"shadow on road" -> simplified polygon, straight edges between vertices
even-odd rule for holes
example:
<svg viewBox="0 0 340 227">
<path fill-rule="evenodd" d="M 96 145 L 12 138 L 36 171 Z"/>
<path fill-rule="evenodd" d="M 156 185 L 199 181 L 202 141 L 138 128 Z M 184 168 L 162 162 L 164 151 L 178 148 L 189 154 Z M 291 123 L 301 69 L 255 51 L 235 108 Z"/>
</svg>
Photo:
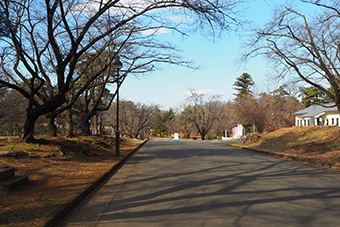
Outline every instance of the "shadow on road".
<svg viewBox="0 0 340 227">
<path fill-rule="evenodd" d="M 333 226 L 340 221 L 340 178 L 338 174 L 300 164 L 241 150 L 237 150 L 202 141 L 196 141 L 180 142 L 175 144 L 171 141 L 164 141 L 160 143 L 154 142 L 150 144 L 120 191 L 111 202 L 101 216 L 99 223 L 109 223 L 132 225 L 136 223 L 192 223 L 191 227 L 201 223 L 205 226 L 228 226 L 244 226 L 256 223 L 260 226 L 272 226 L 271 223 L 277 226 Z M 96 210 L 96 206 L 92 206 L 91 210 Z M 112 193 L 108 189 L 106 193 Z"/>
</svg>

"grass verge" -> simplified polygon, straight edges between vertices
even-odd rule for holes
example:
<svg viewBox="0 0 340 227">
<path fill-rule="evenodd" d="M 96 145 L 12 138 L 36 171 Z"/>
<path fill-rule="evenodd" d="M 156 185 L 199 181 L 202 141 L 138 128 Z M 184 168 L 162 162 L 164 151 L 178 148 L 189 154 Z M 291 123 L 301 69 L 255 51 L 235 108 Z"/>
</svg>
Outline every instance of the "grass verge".
<svg viewBox="0 0 340 227">
<path fill-rule="evenodd" d="M 340 169 L 340 129 L 337 127 L 293 127 L 289 128 L 285 128 L 265 134 L 249 135 L 243 143 L 235 144 L 235 146 L 263 151 L 265 151 L 269 154 L 278 155 L 296 160 L 308 162 L 312 164 L 326 166 L 330 166 L 335 169 Z"/>
</svg>

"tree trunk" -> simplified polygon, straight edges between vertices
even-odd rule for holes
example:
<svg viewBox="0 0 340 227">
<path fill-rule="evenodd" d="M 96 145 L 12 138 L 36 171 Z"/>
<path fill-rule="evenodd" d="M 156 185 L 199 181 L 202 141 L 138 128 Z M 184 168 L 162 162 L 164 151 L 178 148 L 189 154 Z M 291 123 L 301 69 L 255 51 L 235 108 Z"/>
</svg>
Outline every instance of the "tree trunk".
<svg viewBox="0 0 340 227">
<path fill-rule="evenodd" d="M 16 124 L 14 124 L 14 127 L 13 136 L 16 136 Z"/>
<path fill-rule="evenodd" d="M 94 135 L 98 135 L 98 114 L 96 111 L 96 113 L 93 117 L 93 125 Z"/>
<path fill-rule="evenodd" d="M 34 129 L 35 123 L 38 118 L 39 117 L 33 116 L 27 116 L 25 121 L 24 126 L 21 132 L 20 139 L 21 142 L 31 143 L 36 141 L 33 134 L 34 133 Z"/>
<path fill-rule="evenodd" d="M 82 118 L 81 125 L 81 134 L 84 135 L 91 135 L 90 126 L 89 119 L 85 116 L 83 117 L 82 115 L 81 120 Z"/>
<path fill-rule="evenodd" d="M 190 138 L 191 132 L 192 131 L 188 131 L 184 134 L 186 134 L 186 138 Z"/>
<path fill-rule="evenodd" d="M 47 102 L 40 106 L 35 108 L 31 107 L 34 105 L 31 103 L 29 103 L 29 107 L 26 111 L 26 117 L 23 129 L 22 129 L 20 137 L 20 141 L 29 143 L 32 142 L 36 142 L 36 139 L 35 139 L 33 134 L 36 120 L 41 116 L 44 115 L 49 116 L 47 115 L 52 114 L 53 111 L 60 106 L 65 102 L 65 96 L 63 93 L 62 95 L 58 95 L 47 101 Z"/>
<path fill-rule="evenodd" d="M 199 135 L 201 136 L 201 140 L 205 140 L 206 133 L 204 132 L 203 132 Z"/>
<path fill-rule="evenodd" d="M 99 121 L 99 130 L 98 128 L 99 132 L 99 135 L 102 135 L 103 133 L 102 117 L 102 113 L 100 110 L 98 114 L 99 116 L 98 115 Z"/>
<path fill-rule="evenodd" d="M 74 130 L 73 120 L 72 117 L 72 113 L 70 109 L 66 110 L 66 116 L 65 118 L 67 130 L 66 136 L 67 138 L 71 138 L 75 137 Z"/>
<path fill-rule="evenodd" d="M 55 123 L 55 115 L 53 114 L 46 114 L 45 117 L 46 115 L 47 123 L 47 137 L 56 137 L 57 135 L 57 127 Z"/>
</svg>

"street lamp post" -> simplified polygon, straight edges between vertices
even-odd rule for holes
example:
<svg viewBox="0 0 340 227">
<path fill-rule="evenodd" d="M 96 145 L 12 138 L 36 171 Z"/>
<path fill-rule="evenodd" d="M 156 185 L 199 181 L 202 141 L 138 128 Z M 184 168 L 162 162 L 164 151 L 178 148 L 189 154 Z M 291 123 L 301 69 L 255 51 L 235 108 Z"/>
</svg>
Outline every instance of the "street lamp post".
<svg viewBox="0 0 340 227">
<path fill-rule="evenodd" d="M 119 56 L 117 55 L 116 54 L 115 59 L 112 64 L 113 68 L 117 71 L 116 76 L 117 82 L 117 89 L 116 93 L 117 101 L 116 118 L 116 155 L 118 157 L 120 157 L 120 140 L 119 123 L 119 90 L 120 84 L 119 71 L 122 67 L 123 65 L 121 61 L 119 60 Z"/>
</svg>

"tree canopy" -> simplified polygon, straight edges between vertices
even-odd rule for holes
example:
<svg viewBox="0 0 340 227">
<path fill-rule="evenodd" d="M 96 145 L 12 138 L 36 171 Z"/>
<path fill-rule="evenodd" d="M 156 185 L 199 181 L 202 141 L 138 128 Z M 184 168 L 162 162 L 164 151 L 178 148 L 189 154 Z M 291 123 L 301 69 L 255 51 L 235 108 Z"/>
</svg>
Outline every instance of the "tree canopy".
<svg viewBox="0 0 340 227">
<path fill-rule="evenodd" d="M 124 64 L 122 75 L 144 73 L 157 69 L 157 63 L 165 63 L 189 66 L 191 62 L 182 60 L 176 53 L 176 49 L 170 42 L 161 42 L 156 39 L 156 34 L 161 30 L 173 31 L 184 35 L 192 31 L 197 31 L 214 36 L 237 26 L 239 20 L 237 7 L 242 0 L 229 1 L 225 0 L 201 1 L 172 0 L 158 1 L 121 1 L 117 0 L 97 1 L 48 0 L 44 1 L 24 0 L 2 0 L 0 4 L 0 21 L 1 31 L 10 34 L 5 36 L 0 36 L 0 41 L 2 45 L 0 64 L 3 74 L 0 78 L 0 85 L 15 90 L 28 100 L 28 106 L 26 110 L 26 119 L 21 136 L 21 140 L 29 142 L 34 140 L 33 133 L 35 121 L 41 116 L 48 114 L 51 118 L 70 108 L 89 86 L 93 82 L 110 66 L 115 56 L 119 54 Z M 106 62 L 88 77 L 88 73 L 78 73 L 76 69 L 84 54 L 96 53 L 92 60 L 97 59 L 104 51 L 112 54 L 104 56 Z M 173 16 L 185 18 L 180 22 L 172 20 Z M 11 26 L 6 25 L 10 17 Z M 79 85 L 76 92 L 69 95 Z M 86 81 L 83 85 L 80 81 Z"/>
<path fill-rule="evenodd" d="M 301 87 L 300 89 L 302 98 L 301 102 L 304 108 L 306 108 L 312 105 L 328 103 L 332 102 L 332 100 L 328 97 L 326 93 L 320 89 L 316 87 Z"/>
<path fill-rule="evenodd" d="M 280 78 L 292 73 L 298 76 L 302 81 L 307 82 L 310 86 L 318 88 L 334 101 L 340 112 L 340 64 L 339 51 L 340 47 L 339 38 L 340 14 L 339 8 L 340 6 L 340 1 L 328 1 L 322 0 L 318 1 L 310 0 L 306 0 L 301 2 L 308 7 L 298 9 L 290 5 L 285 5 L 277 9 L 271 20 L 264 26 L 253 31 L 248 44 L 250 51 L 244 54 L 243 59 L 245 61 L 251 57 L 260 56 L 266 56 L 279 73 Z M 330 87 L 334 89 L 327 89 Z"/>
<path fill-rule="evenodd" d="M 239 92 L 237 93 L 233 94 L 237 96 L 237 98 L 246 97 L 252 96 L 252 92 L 251 89 L 252 87 L 255 83 L 252 78 L 250 74 L 246 73 L 243 73 L 240 77 L 236 78 L 236 80 L 233 85 L 235 90 Z"/>
<path fill-rule="evenodd" d="M 212 128 L 216 123 L 218 119 L 224 117 L 224 111 L 222 103 L 220 100 L 220 96 L 218 95 L 207 96 L 206 94 L 199 94 L 194 91 L 196 90 L 191 90 L 191 95 L 187 99 L 189 107 L 185 109 L 190 110 L 186 113 L 192 115 L 186 119 L 190 119 L 195 128 L 200 135 L 202 140 L 205 140 L 207 134 Z"/>
</svg>

